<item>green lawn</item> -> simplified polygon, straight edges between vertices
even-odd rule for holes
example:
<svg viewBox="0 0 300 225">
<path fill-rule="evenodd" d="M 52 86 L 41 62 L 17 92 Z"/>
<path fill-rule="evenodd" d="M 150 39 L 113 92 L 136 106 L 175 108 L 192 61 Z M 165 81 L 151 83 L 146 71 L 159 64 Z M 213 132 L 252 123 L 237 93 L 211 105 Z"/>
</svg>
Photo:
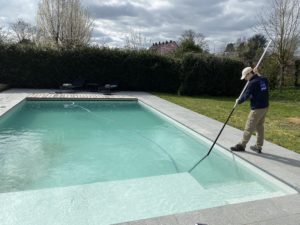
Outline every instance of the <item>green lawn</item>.
<svg viewBox="0 0 300 225">
<path fill-rule="evenodd" d="M 265 138 L 270 141 L 276 144 L 297 152 L 300 153 L 300 89 L 297 90 L 293 89 L 288 89 L 281 92 L 277 91 L 271 91 L 270 96 L 270 106 L 265 123 Z M 225 122 L 235 102 L 235 98 L 227 97 L 209 97 L 205 96 L 191 97 L 160 93 L 153 93 L 162 98 L 179 105 L 222 122 Z M 241 105 L 239 105 L 229 121 L 229 125 L 243 130 L 250 108 L 249 105 L 249 100 Z"/>
</svg>

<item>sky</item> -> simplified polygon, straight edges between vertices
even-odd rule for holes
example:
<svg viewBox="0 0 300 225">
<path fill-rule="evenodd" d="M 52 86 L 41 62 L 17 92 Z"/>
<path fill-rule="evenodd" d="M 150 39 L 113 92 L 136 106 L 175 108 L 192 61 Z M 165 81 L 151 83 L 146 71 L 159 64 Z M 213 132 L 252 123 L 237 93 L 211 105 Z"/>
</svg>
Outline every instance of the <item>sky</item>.
<svg viewBox="0 0 300 225">
<path fill-rule="evenodd" d="M 211 52 L 219 52 L 223 50 L 227 43 L 234 42 L 239 38 L 249 38 L 255 34 L 253 28 L 258 22 L 257 15 L 267 9 L 270 4 L 270 0 L 81 0 L 82 5 L 87 8 L 94 21 L 94 28 L 92 38 L 93 42 L 113 47 L 123 47 L 125 44 L 125 40 L 132 32 L 139 33 L 151 43 L 158 42 L 163 42 L 167 40 L 178 40 L 183 32 L 190 29 L 205 36 Z M 0 0 L 0 27 L 7 27 L 12 23 L 21 18 L 27 22 L 34 24 L 39 0 Z"/>
</svg>

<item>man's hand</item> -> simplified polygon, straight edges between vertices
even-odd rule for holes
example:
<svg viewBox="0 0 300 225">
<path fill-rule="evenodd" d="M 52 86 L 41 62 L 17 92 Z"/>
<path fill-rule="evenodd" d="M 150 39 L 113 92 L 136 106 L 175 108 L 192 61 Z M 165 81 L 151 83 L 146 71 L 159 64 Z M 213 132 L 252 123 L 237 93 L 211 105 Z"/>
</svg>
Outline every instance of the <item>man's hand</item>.
<svg viewBox="0 0 300 225">
<path fill-rule="evenodd" d="M 239 98 L 237 98 L 235 102 L 237 106 L 239 103 Z"/>
</svg>

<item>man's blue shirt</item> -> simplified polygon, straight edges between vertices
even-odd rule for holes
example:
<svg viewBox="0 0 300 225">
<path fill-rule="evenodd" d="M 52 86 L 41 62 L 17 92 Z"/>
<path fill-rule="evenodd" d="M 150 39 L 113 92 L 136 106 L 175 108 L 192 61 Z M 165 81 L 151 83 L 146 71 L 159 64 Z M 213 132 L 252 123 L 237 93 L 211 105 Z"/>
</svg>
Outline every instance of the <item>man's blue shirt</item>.
<svg viewBox="0 0 300 225">
<path fill-rule="evenodd" d="M 267 79 L 256 74 L 251 78 L 251 79 L 244 93 L 241 97 L 238 102 L 240 104 L 247 100 L 249 97 L 250 99 L 251 110 L 258 109 L 265 108 L 269 106 L 269 84 Z"/>
</svg>

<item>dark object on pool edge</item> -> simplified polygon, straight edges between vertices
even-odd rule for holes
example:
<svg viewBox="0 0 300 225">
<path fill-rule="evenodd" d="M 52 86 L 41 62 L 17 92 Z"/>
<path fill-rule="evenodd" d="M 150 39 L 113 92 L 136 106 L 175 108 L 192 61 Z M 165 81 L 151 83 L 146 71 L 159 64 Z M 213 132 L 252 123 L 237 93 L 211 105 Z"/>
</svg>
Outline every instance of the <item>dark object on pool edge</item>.
<svg viewBox="0 0 300 225">
<path fill-rule="evenodd" d="M 261 149 L 262 151 L 262 148 L 255 145 L 254 146 L 250 146 L 250 149 L 258 153 L 262 153 Z"/>
<path fill-rule="evenodd" d="M 114 89 L 116 89 L 118 86 L 118 84 L 114 83 L 112 84 L 105 84 L 104 86 L 99 88 L 99 91 L 106 95 L 110 95 L 111 94 L 111 90 Z"/>
<path fill-rule="evenodd" d="M 83 88 L 85 84 L 85 79 L 81 78 L 79 78 L 75 80 L 71 83 L 64 83 L 60 86 L 60 90 L 59 93 L 69 93 L 77 91 L 75 90 L 79 90 L 83 89 Z"/>
<path fill-rule="evenodd" d="M 245 151 L 245 149 L 241 144 L 237 144 L 229 149 L 233 150 L 231 151 L 237 151 L 242 152 L 240 151 Z"/>
<path fill-rule="evenodd" d="M 92 92 L 98 92 L 99 84 L 97 83 L 87 83 L 85 86 L 85 90 Z"/>
<path fill-rule="evenodd" d="M 194 225 L 207 225 L 209 224 L 197 223 Z"/>
</svg>

